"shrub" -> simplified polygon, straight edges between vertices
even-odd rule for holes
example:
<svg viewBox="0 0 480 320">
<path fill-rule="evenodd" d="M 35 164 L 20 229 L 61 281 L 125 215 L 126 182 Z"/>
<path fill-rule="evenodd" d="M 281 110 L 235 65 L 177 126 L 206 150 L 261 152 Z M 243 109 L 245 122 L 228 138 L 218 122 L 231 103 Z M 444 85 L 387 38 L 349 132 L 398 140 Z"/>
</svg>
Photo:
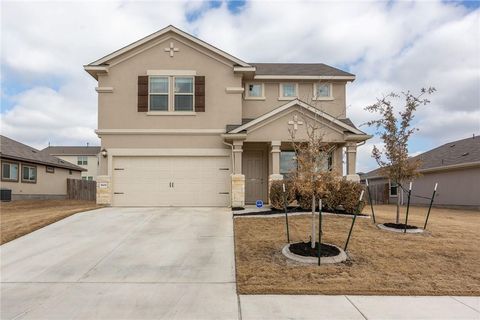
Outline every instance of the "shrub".
<svg viewBox="0 0 480 320">
<path fill-rule="evenodd" d="M 316 210 L 318 207 L 318 200 L 322 197 L 322 201 L 327 198 L 332 192 L 332 190 L 336 190 L 339 182 L 339 179 L 336 173 L 330 171 L 328 172 L 322 172 L 317 175 L 317 179 L 315 183 L 315 188 L 314 192 L 316 199 Z M 297 180 L 296 188 L 298 195 L 298 203 L 301 208 L 305 210 L 311 210 L 312 204 L 312 196 L 311 183 L 307 181 Z"/>
<path fill-rule="evenodd" d="M 342 180 L 340 184 L 340 193 L 342 198 L 341 204 L 346 212 L 353 214 L 358 207 L 359 212 L 361 212 L 365 206 L 365 202 L 363 199 L 359 206 L 358 202 L 361 191 L 365 188 L 360 183 L 352 181 Z"/>
<path fill-rule="evenodd" d="M 287 201 L 287 205 L 295 200 L 295 190 L 294 185 L 291 181 L 285 180 L 275 180 L 277 181 L 272 181 L 270 189 L 270 202 L 271 206 L 275 209 L 280 210 L 284 209 L 284 204 L 283 185 L 285 182 L 286 197 Z"/>
<path fill-rule="evenodd" d="M 315 195 L 317 204 L 315 209 L 318 210 L 318 199 L 322 197 L 322 205 L 324 209 L 335 211 L 338 207 L 342 206 L 345 212 L 353 214 L 357 208 L 359 196 L 364 187 L 361 184 L 353 181 L 348 181 L 343 179 L 333 172 L 324 172 L 319 174 L 315 186 Z M 305 210 L 312 210 L 312 197 L 311 184 L 307 181 L 297 180 L 295 186 L 297 191 L 298 205 Z M 365 207 L 365 201 L 362 201 L 359 208 L 360 212 Z"/>
</svg>

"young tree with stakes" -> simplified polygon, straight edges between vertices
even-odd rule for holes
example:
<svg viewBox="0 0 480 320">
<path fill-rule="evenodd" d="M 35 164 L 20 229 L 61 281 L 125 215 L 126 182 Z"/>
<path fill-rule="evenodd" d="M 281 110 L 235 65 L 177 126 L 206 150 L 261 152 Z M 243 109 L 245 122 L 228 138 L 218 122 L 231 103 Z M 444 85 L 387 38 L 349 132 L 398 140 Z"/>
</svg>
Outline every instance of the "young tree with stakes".
<svg viewBox="0 0 480 320">
<path fill-rule="evenodd" d="M 420 165 L 419 161 L 409 161 L 408 144 L 411 135 L 420 129 L 411 126 L 412 121 L 419 106 L 429 104 L 431 102 L 423 96 L 432 94 L 437 90 L 431 86 L 430 88 L 422 88 L 420 94 L 414 94 L 409 91 L 400 94 L 393 92 L 378 100 L 375 104 L 365 107 L 365 110 L 379 115 L 379 118 L 365 123 L 369 126 L 375 127 L 380 137 L 384 144 L 383 150 L 378 149 L 375 145 L 372 151 L 372 155 L 381 169 L 382 173 L 394 183 L 401 188 L 403 183 L 412 179 L 420 174 L 416 171 Z M 404 104 L 399 112 L 397 117 L 392 100 L 398 100 L 404 98 Z M 396 222 L 398 225 L 400 216 L 400 197 L 397 197 Z"/>
<path fill-rule="evenodd" d="M 316 237 L 316 225 L 315 212 L 317 200 L 317 196 L 321 197 L 325 190 L 325 184 L 326 176 L 333 176 L 331 172 L 322 171 L 328 164 L 328 156 L 336 149 L 336 145 L 329 143 L 325 140 L 326 133 L 325 130 L 326 126 L 322 125 L 320 121 L 320 116 L 316 113 L 307 116 L 306 111 L 299 111 L 303 123 L 305 127 L 306 139 L 297 139 L 295 128 L 289 128 L 292 146 L 296 155 L 297 167 L 291 178 L 297 189 L 303 193 L 311 195 L 312 222 L 311 227 L 311 247 L 315 249 Z M 313 99 L 309 99 L 309 105 L 321 112 L 320 108 L 315 106 L 317 101 Z"/>
</svg>

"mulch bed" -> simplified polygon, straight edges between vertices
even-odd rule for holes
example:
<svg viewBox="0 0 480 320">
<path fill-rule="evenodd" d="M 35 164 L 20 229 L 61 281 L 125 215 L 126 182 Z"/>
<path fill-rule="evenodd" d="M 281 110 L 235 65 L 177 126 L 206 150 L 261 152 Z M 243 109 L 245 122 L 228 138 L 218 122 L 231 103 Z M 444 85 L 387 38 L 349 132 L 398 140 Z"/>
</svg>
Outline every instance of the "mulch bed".
<svg viewBox="0 0 480 320">
<path fill-rule="evenodd" d="M 234 213 L 233 216 L 260 216 L 267 215 L 280 214 L 284 213 L 284 210 L 280 210 L 273 208 L 269 209 L 271 210 L 259 211 L 244 213 Z M 303 208 L 297 207 L 290 207 L 287 209 L 288 213 L 305 213 L 310 212 L 311 214 L 311 210 L 301 209 Z M 340 210 L 330 210 L 322 209 L 322 212 L 328 213 L 335 214 L 349 215 L 354 216 L 354 214 L 350 213 Z M 360 213 L 362 214 L 357 214 L 357 216 L 369 216 L 366 214 Z M 317 207 L 316 212 L 318 212 L 318 208 Z M 238 211 L 233 209 L 232 209 L 232 211 Z"/>
<path fill-rule="evenodd" d="M 384 223 L 382 224 L 386 227 L 397 229 L 401 229 L 404 230 L 405 228 L 405 224 L 403 223 L 398 223 L 400 224 L 394 223 Z M 413 225 L 408 225 L 407 223 L 406 229 L 418 229 L 418 227 Z"/>
<path fill-rule="evenodd" d="M 305 242 L 294 243 L 290 244 L 289 249 L 292 253 L 303 256 L 308 257 L 318 257 L 318 242 L 315 243 L 315 248 L 311 248 L 311 241 Z M 327 257 L 336 256 L 340 254 L 340 250 L 334 246 L 328 244 L 322 243 L 320 249 L 321 250 L 320 255 L 322 257 Z"/>
</svg>

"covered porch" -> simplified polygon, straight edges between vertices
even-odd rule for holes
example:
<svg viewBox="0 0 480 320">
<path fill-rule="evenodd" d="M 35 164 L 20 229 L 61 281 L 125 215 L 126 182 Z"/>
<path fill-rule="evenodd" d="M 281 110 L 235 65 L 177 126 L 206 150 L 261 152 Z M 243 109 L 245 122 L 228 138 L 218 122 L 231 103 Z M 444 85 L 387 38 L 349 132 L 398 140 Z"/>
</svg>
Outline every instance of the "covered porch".
<svg viewBox="0 0 480 320">
<path fill-rule="evenodd" d="M 357 145 L 371 137 L 357 129 L 348 119 L 337 119 L 314 108 L 299 100 L 295 100 L 262 116 L 230 129 L 223 135 L 224 141 L 232 147 L 233 169 L 231 177 L 232 183 L 231 198 L 233 207 L 243 207 L 247 204 L 254 204 L 257 200 L 261 200 L 265 203 L 269 203 L 269 191 L 272 181 L 284 179 L 296 166 L 295 155 L 292 141 L 306 141 L 306 128 L 308 121 L 313 121 L 319 125 L 325 133 L 324 138 L 325 142 L 335 147 L 333 151 L 328 155 L 328 159 L 321 170 L 331 170 L 350 180 L 359 181 L 359 177 L 356 173 L 356 161 Z"/>
</svg>

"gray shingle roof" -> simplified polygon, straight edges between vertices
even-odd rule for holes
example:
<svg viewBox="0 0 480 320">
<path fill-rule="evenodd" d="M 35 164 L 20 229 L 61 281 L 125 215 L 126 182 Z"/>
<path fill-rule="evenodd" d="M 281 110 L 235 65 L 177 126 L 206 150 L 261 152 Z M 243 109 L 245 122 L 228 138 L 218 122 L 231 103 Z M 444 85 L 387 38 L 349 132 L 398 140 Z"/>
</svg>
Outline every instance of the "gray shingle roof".
<svg viewBox="0 0 480 320">
<path fill-rule="evenodd" d="M 100 146 L 49 146 L 41 151 L 42 153 L 46 153 L 52 155 L 96 155 L 100 152 L 101 148 Z"/>
<path fill-rule="evenodd" d="M 79 171 L 84 171 L 85 169 L 55 157 L 31 147 L 4 136 L 0 135 L 0 157 L 5 158 L 33 163 L 46 165 L 63 168 Z"/>
<path fill-rule="evenodd" d="M 318 76 L 355 76 L 352 74 L 344 71 L 321 63 L 251 63 L 251 65 L 256 67 L 255 75 L 295 75 Z"/>
<path fill-rule="evenodd" d="M 472 137 L 447 143 L 431 150 L 411 158 L 411 160 L 420 160 L 422 163 L 418 170 L 421 170 L 445 167 L 453 165 L 457 165 L 469 163 L 480 162 L 480 137 L 479 136 L 472 138 Z M 365 174 L 366 177 L 374 177 L 380 175 L 380 169 L 376 169 Z"/>
</svg>

